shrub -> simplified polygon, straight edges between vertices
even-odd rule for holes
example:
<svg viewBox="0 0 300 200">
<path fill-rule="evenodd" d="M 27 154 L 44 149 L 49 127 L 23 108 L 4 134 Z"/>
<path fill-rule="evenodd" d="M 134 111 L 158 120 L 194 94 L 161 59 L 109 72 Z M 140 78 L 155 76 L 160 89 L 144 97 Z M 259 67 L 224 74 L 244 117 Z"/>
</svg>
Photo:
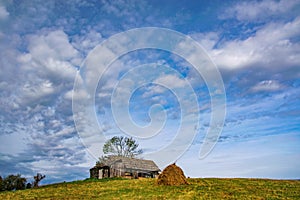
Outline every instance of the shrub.
<svg viewBox="0 0 300 200">
<path fill-rule="evenodd" d="M 27 183 L 26 185 L 26 189 L 28 189 L 32 188 L 32 184 L 31 183 Z"/>
<path fill-rule="evenodd" d="M 22 175 L 18 174 L 16 175 L 10 175 L 5 178 L 2 183 L 3 185 L 3 189 L 6 190 L 20 190 L 25 189 L 26 179 L 26 178 L 20 176 Z"/>
</svg>

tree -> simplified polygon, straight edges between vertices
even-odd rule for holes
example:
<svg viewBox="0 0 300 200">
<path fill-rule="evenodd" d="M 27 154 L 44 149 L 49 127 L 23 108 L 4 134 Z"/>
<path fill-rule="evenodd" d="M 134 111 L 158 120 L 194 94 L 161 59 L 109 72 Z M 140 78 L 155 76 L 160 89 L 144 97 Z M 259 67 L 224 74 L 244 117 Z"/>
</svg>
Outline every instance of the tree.
<svg viewBox="0 0 300 200">
<path fill-rule="evenodd" d="M 10 175 L 6 177 L 3 181 L 3 189 L 6 190 L 18 190 L 25 189 L 26 179 L 26 178 L 20 176 L 22 175 L 18 174 L 16 175 Z"/>
<path fill-rule="evenodd" d="M 40 174 L 42 173 L 37 173 L 36 177 L 35 175 L 34 178 L 33 187 L 38 187 L 39 186 L 39 182 L 47 176 Z"/>
<path fill-rule="evenodd" d="M 0 191 L 3 191 L 4 190 L 3 185 L 3 180 L 1 176 L 0 177 Z"/>
<path fill-rule="evenodd" d="M 32 184 L 31 183 L 27 183 L 26 185 L 26 189 L 28 189 L 32 188 Z"/>
<path fill-rule="evenodd" d="M 139 145 L 136 140 L 134 140 L 131 136 L 131 138 L 120 136 L 121 137 L 116 136 L 105 142 L 103 149 L 103 153 L 107 155 L 114 155 L 128 157 L 132 158 L 142 153 L 142 150 L 137 148 Z"/>
</svg>

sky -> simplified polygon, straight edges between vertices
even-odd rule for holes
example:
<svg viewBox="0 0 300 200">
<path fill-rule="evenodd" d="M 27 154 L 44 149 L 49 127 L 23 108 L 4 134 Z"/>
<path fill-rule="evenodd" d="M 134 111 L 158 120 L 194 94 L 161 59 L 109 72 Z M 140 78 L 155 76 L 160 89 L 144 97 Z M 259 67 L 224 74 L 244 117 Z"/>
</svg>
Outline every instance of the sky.
<svg viewBox="0 0 300 200">
<path fill-rule="evenodd" d="M 85 179 L 89 177 L 89 170 L 102 154 L 102 144 L 112 136 L 128 136 L 137 140 L 144 152 L 140 157 L 154 160 L 161 169 L 174 162 L 190 177 L 240 177 L 286 179 L 300 179 L 300 4 L 300 0 L 226 1 L 196 1 L 118 0 L 114 1 L 98 0 L 52 0 L 48 1 L 30 0 L 0 0 L 0 176 L 19 173 L 31 180 L 37 172 L 47 175 L 41 184 Z M 207 154 L 201 157 L 200 151 L 208 147 Z"/>
</svg>

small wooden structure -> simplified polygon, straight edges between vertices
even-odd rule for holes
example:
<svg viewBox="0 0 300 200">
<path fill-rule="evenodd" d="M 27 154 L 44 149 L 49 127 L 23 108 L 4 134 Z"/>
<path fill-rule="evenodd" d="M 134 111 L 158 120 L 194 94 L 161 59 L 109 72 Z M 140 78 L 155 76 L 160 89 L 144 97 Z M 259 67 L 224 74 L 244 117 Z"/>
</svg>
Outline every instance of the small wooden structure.
<svg viewBox="0 0 300 200">
<path fill-rule="evenodd" d="M 96 164 L 97 165 L 90 169 L 90 178 L 95 178 L 99 179 L 103 178 L 116 177 L 139 178 L 139 177 L 148 178 L 153 178 L 157 176 L 158 176 L 160 170 L 156 164 L 151 160 L 147 160 L 132 158 L 117 156 L 109 156 L 104 162 Z"/>
</svg>

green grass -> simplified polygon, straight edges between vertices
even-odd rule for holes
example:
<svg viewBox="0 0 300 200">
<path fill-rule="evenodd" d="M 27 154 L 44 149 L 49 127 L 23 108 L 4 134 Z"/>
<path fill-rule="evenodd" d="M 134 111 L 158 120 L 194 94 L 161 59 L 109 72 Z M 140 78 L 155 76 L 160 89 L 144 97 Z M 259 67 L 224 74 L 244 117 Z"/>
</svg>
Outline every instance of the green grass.
<svg viewBox="0 0 300 200">
<path fill-rule="evenodd" d="M 34 189 L 29 189 L 20 191 L 4 192 L 0 192 L 0 199 L 105 199 L 188 199 L 300 199 L 300 181 L 284 180 L 250 179 L 226 179 L 208 178 L 202 179 L 198 178 L 196 179 L 188 179 L 189 185 L 177 186 L 160 186 L 155 184 L 155 179 L 141 179 L 137 180 L 121 179 L 88 180 L 54 184 Z"/>
</svg>

